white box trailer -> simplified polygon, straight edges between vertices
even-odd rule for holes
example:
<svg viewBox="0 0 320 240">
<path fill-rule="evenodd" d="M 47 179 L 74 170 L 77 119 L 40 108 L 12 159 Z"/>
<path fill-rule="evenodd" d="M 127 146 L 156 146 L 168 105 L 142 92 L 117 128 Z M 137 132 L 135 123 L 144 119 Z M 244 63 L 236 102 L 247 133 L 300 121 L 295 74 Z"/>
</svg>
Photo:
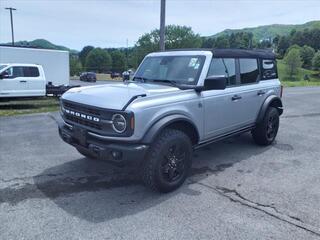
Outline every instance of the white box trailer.
<svg viewBox="0 0 320 240">
<path fill-rule="evenodd" d="M 37 92 L 43 92 L 47 95 L 50 94 L 57 95 L 61 95 L 65 91 L 70 88 L 69 83 L 69 52 L 67 51 L 53 50 L 24 47 L 4 46 L 0 46 L 0 64 L 33 64 L 41 66 L 43 68 L 45 79 L 44 89 L 37 89 Z M 2 96 L 8 95 L 7 97 L 13 96 L 14 97 L 19 95 L 14 94 L 14 89 L 10 89 L 10 95 L 5 92 Z M 22 79 L 21 83 L 25 83 L 26 79 Z M 0 83 L 0 91 L 1 89 L 1 81 Z"/>
<path fill-rule="evenodd" d="M 16 47 L 4 46 L 0 46 L 0 63 L 16 63 L 37 64 L 42 66 L 44 70 L 46 78 L 47 83 L 51 82 L 54 85 L 69 85 L 69 51 L 52 50 L 32 48 Z"/>
</svg>

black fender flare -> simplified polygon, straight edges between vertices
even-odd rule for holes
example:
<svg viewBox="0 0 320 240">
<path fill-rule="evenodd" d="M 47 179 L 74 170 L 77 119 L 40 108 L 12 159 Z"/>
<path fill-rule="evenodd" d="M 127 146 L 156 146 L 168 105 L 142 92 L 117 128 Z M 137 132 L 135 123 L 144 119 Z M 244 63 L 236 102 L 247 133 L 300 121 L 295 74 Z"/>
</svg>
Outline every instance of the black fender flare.
<svg viewBox="0 0 320 240">
<path fill-rule="evenodd" d="M 160 132 L 166 127 L 175 122 L 182 121 L 186 122 L 192 125 L 197 132 L 197 136 L 199 137 L 199 133 L 198 129 L 191 119 L 184 115 L 180 114 L 173 114 L 164 117 L 158 120 L 149 128 L 145 134 L 142 139 L 142 143 L 147 144 L 151 144 L 155 139 Z"/>
<path fill-rule="evenodd" d="M 278 111 L 280 116 L 283 112 L 283 107 L 281 98 L 278 98 L 280 97 L 273 95 L 269 95 L 265 100 L 262 106 L 258 115 L 256 123 L 261 123 L 267 110 L 269 106 L 275 107 Z"/>
</svg>

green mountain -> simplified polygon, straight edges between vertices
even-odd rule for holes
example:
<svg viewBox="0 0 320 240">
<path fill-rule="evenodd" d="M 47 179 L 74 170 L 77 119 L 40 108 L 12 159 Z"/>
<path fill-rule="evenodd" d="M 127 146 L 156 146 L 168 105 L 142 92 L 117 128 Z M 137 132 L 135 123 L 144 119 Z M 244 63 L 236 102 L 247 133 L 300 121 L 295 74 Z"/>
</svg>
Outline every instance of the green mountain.
<svg viewBox="0 0 320 240">
<path fill-rule="evenodd" d="M 308 28 L 310 29 L 313 28 L 319 28 L 320 30 L 320 21 L 312 21 L 302 24 L 276 24 L 261 26 L 249 28 L 237 29 L 227 29 L 214 35 L 210 36 L 211 37 L 217 37 L 223 35 L 231 35 L 232 33 L 243 32 L 249 32 L 253 33 L 254 39 L 259 40 L 271 38 L 273 38 L 277 35 L 288 35 L 294 29 L 298 31 L 301 30 Z"/>
<path fill-rule="evenodd" d="M 77 53 L 78 51 L 70 49 L 66 47 L 58 45 L 56 45 L 44 39 L 35 39 L 37 40 L 29 41 L 21 41 L 15 42 L 15 46 L 30 47 L 32 47 L 44 49 L 48 49 L 61 50 L 68 51 L 73 54 Z M 6 45 L 11 45 L 11 43 L 6 43 L 8 44 L 3 44 Z"/>
</svg>

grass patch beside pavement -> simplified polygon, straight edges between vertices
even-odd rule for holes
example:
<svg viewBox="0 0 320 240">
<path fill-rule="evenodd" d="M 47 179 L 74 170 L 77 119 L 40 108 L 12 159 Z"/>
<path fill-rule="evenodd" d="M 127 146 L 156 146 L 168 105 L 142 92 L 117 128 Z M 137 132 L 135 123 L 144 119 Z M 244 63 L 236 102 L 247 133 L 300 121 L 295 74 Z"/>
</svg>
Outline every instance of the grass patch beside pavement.
<svg viewBox="0 0 320 240">
<path fill-rule="evenodd" d="M 50 97 L 41 97 L 37 98 L 17 98 L 9 99 L 11 98 L 4 99 L 0 99 L 0 117 L 3 116 L 10 116 L 24 114 L 38 113 L 45 112 L 49 112 L 58 111 L 59 107 L 59 100 L 58 98 Z"/>
<path fill-rule="evenodd" d="M 282 84 L 287 87 L 304 86 L 320 86 L 320 78 L 317 72 L 312 70 L 301 68 L 299 68 L 298 73 L 292 78 L 290 78 L 286 72 L 286 65 L 283 60 L 278 60 L 277 63 L 278 68 L 279 78 Z M 308 81 L 303 79 L 305 75 L 308 75 L 309 79 Z"/>
</svg>

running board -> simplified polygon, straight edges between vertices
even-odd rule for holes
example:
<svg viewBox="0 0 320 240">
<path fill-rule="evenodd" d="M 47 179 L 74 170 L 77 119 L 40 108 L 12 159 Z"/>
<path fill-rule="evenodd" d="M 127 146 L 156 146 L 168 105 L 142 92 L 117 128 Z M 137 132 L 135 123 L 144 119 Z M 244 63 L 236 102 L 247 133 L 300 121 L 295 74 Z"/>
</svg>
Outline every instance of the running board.
<svg viewBox="0 0 320 240">
<path fill-rule="evenodd" d="M 233 132 L 221 135 L 218 136 L 211 139 L 198 144 L 193 147 L 194 150 L 196 150 L 200 148 L 208 145 L 212 143 L 220 141 L 231 137 L 236 135 L 244 133 L 250 131 L 255 128 L 255 125 L 254 125 L 247 127 Z"/>
</svg>

